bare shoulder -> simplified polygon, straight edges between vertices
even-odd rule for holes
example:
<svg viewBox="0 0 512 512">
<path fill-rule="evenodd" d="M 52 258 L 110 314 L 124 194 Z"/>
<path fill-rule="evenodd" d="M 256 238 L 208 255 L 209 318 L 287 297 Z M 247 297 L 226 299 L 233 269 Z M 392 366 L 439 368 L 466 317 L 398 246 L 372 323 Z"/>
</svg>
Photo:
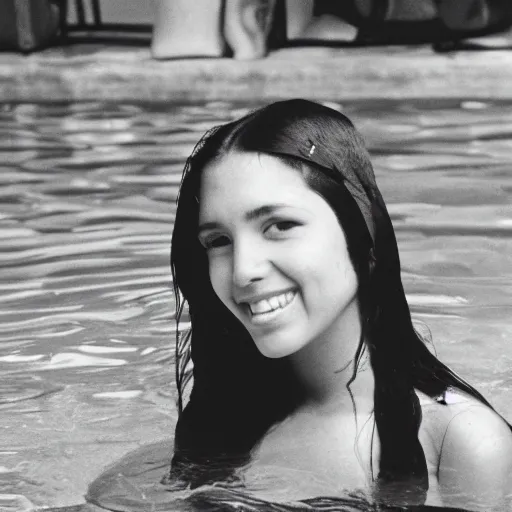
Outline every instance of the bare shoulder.
<svg viewBox="0 0 512 512">
<path fill-rule="evenodd" d="M 497 413 L 474 398 L 463 393 L 453 391 L 448 394 L 445 405 L 431 401 L 431 406 L 423 407 L 425 426 L 436 452 L 437 464 L 437 475 L 440 489 L 445 496 L 463 496 L 475 510 L 493 503 L 502 504 L 512 487 L 512 433 L 510 427 Z M 450 498 L 444 500 L 446 504 L 450 504 Z"/>
<path fill-rule="evenodd" d="M 495 473 L 500 468 L 512 470 L 512 433 L 508 424 L 493 410 L 471 397 L 465 402 L 447 406 L 451 409 L 448 418 L 448 422 L 441 448 L 440 470 L 444 467 L 456 467 L 465 472 L 473 465 L 477 465 L 482 473 L 491 467 Z"/>
<path fill-rule="evenodd" d="M 462 447 L 477 441 L 488 443 L 491 438 L 496 443 L 500 438 L 504 444 L 512 443 L 512 432 L 510 426 L 494 411 L 474 398 L 461 391 L 451 390 L 446 393 L 443 401 L 438 402 L 417 391 L 422 407 L 422 412 L 424 427 L 431 437 L 436 440 L 440 450 L 446 457 L 451 448 Z"/>
</svg>

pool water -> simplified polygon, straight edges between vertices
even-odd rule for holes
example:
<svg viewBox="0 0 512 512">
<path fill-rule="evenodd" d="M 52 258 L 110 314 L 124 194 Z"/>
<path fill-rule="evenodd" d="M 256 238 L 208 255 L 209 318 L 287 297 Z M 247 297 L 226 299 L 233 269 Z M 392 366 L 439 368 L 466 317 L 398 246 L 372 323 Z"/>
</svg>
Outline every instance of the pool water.
<svg viewBox="0 0 512 512">
<path fill-rule="evenodd" d="M 177 191 L 184 160 L 202 133 L 215 124 L 227 121 L 257 106 L 215 102 L 201 105 L 121 104 L 2 104 L 0 110 L 0 368 L 3 377 L 0 386 L 0 503 L 13 509 L 83 503 L 88 484 L 106 467 L 137 448 L 152 443 L 170 448 L 176 418 L 173 354 L 175 320 L 169 254 Z M 330 103 L 348 115 L 365 136 L 373 158 L 377 178 L 397 232 L 406 291 L 415 320 L 426 333 L 429 328 L 439 357 L 483 392 L 506 418 L 512 421 L 512 322 L 512 103 L 439 101 Z"/>
</svg>

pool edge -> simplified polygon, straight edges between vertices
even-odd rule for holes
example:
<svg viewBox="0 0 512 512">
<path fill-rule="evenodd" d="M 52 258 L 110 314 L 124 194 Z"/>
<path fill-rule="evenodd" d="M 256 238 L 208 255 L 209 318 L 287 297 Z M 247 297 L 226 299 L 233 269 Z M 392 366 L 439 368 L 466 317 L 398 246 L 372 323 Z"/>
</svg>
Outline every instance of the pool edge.
<svg viewBox="0 0 512 512">
<path fill-rule="evenodd" d="M 10 53 L 0 53 L 0 102 L 100 101 L 170 101 L 178 103 L 201 101 L 248 101 L 294 97 L 299 96 L 317 100 L 342 98 L 348 100 L 383 98 L 397 99 L 434 98 L 512 99 L 512 51 L 489 51 L 436 54 L 429 46 L 407 47 L 338 48 L 315 47 L 289 48 L 273 52 L 267 58 L 254 61 L 237 61 L 225 58 L 214 59 L 208 58 L 157 61 L 151 58 L 148 47 L 131 48 L 100 45 L 77 45 L 50 49 L 26 56 Z"/>
</svg>

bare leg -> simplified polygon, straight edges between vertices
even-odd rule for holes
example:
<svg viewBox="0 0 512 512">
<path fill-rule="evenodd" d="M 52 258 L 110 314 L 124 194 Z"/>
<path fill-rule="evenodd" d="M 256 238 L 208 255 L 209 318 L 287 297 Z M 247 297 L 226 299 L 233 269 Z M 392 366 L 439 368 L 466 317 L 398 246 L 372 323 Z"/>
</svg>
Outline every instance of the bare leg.
<svg viewBox="0 0 512 512">
<path fill-rule="evenodd" d="M 287 34 L 290 39 L 334 40 L 343 41 L 351 41 L 357 36 L 357 29 L 336 16 L 325 14 L 317 17 L 313 17 L 314 0 L 287 0 L 286 6 L 287 18 Z"/>
<path fill-rule="evenodd" d="M 158 59 L 203 56 L 212 57 L 219 57 L 223 55 L 224 43 L 221 33 L 221 14 L 222 0 L 154 0 L 155 6 L 155 18 L 151 50 L 153 57 Z"/>
<path fill-rule="evenodd" d="M 335 16 L 328 14 L 324 14 L 314 18 L 299 37 L 301 39 L 325 40 L 336 41 L 353 41 L 357 35 L 358 29 L 341 19 Z"/>
<path fill-rule="evenodd" d="M 274 7 L 276 0 L 226 0 L 225 18 L 224 27 L 224 34 L 227 42 L 233 50 L 234 58 L 244 60 L 260 58 L 265 56 L 268 50 L 267 45 L 267 39 L 273 20 Z"/>
</svg>

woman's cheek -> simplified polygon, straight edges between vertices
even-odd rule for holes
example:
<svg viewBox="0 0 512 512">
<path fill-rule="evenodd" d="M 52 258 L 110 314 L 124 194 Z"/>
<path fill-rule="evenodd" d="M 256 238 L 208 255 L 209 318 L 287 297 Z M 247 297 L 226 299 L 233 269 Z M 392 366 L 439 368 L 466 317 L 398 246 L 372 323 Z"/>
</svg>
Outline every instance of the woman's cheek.
<svg viewBox="0 0 512 512">
<path fill-rule="evenodd" d="M 222 302 L 226 303 L 228 296 L 229 296 L 230 284 L 229 265 L 221 258 L 210 256 L 209 261 L 210 280 L 213 290 Z"/>
<path fill-rule="evenodd" d="M 209 257 L 209 272 L 211 284 L 213 289 L 220 299 L 224 301 L 223 294 L 223 288 L 225 288 L 225 284 L 223 282 L 222 275 L 226 273 L 222 269 L 217 258 Z"/>
</svg>

